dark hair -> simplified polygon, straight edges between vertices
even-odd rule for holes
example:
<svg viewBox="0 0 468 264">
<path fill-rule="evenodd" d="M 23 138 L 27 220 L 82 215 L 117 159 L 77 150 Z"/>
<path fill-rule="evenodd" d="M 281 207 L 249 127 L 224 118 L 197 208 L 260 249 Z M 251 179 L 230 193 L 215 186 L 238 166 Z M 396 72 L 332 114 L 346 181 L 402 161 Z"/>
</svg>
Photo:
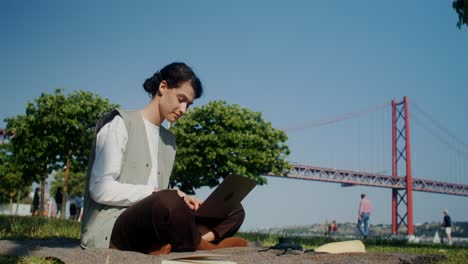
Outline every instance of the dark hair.
<svg viewBox="0 0 468 264">
<path fill-rule="evenodd" d="M 199 98 L 203 92 L 203 88 L 201 82 L 191 68 L 184 63 L 179 62 L 175 62 L 166 66 L 145 81 L 143 85 L 144 88 L 151 98 L 154 98 L 158 91 L 161 81 L 166 81 L 170 89 L 179 87 L 179 86 L 188 81 L 190 81 L 195 93 L 195 98 Z"/>
</svg>

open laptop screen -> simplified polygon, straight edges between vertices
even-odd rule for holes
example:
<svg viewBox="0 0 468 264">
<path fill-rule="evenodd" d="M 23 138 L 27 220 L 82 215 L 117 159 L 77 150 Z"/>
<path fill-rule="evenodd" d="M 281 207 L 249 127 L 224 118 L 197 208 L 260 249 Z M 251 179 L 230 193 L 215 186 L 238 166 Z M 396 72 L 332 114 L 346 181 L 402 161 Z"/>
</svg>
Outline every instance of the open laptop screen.
<svg viewBox="0 0 468 264">
<path fill-rule="evenodd" d="M 200 217 L 223 218 L 236 211 L 240 208 L 241 202 L 256 185 L 256 181 L 240 175 L 230 173 L 223 181 L 208 197 L 200 206 L 195 213 L 195 215 Z"/>
</svg>

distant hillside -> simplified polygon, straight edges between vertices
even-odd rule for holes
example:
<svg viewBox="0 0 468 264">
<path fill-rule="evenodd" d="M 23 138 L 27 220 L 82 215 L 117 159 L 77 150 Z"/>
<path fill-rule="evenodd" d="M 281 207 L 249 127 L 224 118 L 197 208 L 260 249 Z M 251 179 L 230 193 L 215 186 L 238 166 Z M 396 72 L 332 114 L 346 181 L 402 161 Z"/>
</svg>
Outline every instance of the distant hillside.
<svg viewBox="0 0 468 264">
<path fill-rule="evenodd" d="M 311 224 L 313 225 L 299 226 L 278 227 L 261 229 L 255 231 L 262 233 L 275 234 L 283 235 L 284 234 L 298 236 L 326 236 L 326 224 Z M 443 231 L 439 223 L 426 223 L 415 226 L 415 235 L 419 237 L 433 237 L 436 231 L 441 235 Z M 331 232 L 331 236 L 355 238 L 360 236 L 356 227 L 356 223 L 337 223 L 338 227 L 338 232 Z M 369 237 L 380 237 L 391 236 L 391 225 L 376 224 L 370 224 L 369 233 Z M 464 237 L 468 238 L 468 222 L 453 222 L 454 226 L 452 228 L 452 235 L 455 237 Z M 400 227 L 399 234 L 406 234 L 406 227 Z"/>
</svg>

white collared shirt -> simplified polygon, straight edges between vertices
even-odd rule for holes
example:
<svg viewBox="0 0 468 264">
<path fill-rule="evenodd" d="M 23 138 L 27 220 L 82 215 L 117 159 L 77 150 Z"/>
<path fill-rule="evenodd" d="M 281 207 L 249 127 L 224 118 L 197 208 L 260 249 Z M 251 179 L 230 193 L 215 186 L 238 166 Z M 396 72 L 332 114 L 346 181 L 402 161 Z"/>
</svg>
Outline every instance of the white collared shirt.
<svg viewBox="0 0 468 264">
<path fill-rule="evenodd" d="M 117 115 L 112 121 L 103 126 L 98 133 L 96 141 L 95 158 L 91 173 L 89 187 L 90 195 L 93 200 L 102 204 L 117 206 L 129 206 L 137 202 L 151 194 L 158 185 L 158 159 L 159 127 L 146 120 L 144 122 L 149 145 L 152 165 L 150 174 L 147 185 L 140 185 L 121 183 L 118 181 L 120 173 L 122 158 L 125 151 L 128 138 L 128 134 L 123 119 Z"/>
</svg>

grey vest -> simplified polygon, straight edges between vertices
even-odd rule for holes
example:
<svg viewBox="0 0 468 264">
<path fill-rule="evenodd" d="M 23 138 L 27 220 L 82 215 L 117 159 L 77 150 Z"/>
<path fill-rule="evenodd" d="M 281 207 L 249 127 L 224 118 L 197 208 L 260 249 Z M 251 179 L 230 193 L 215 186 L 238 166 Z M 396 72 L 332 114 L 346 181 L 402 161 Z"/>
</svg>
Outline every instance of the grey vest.
<svg viewBox="0 0 468 264">
<path fill-rule="evenodd" d="M 124 121 L 128 135 L 126 150 L 122 159 L 121 173 L 118 181 L 122 183 L 145 185 L 147 184 L 152 165 L 145 127 L 139 111 L 129 111 L 113 110 L 104 116 L 97 122 L 95 130 L 95 137 L 92 148 L 88 166 L 84 205 L 84 210 L 82 222 L 81 239 L 81 246 L 84 248 L 108 248 L 113 227 L 117 218 L 127 207 L 112 206 L 100 204 L 92 200 L 89 193 L 89 182 L 91 171 L 95 158 L 95 147 L 97 134 L 102 127 L 113 119 L 116 115 L 120 115 Z M 175 157 L 176 145 L 174 136 L 167 130 L 160 125 L 160 139 L 158 149 L 158 184 L 160 188 L 168 187 Z"/>
</svg>

